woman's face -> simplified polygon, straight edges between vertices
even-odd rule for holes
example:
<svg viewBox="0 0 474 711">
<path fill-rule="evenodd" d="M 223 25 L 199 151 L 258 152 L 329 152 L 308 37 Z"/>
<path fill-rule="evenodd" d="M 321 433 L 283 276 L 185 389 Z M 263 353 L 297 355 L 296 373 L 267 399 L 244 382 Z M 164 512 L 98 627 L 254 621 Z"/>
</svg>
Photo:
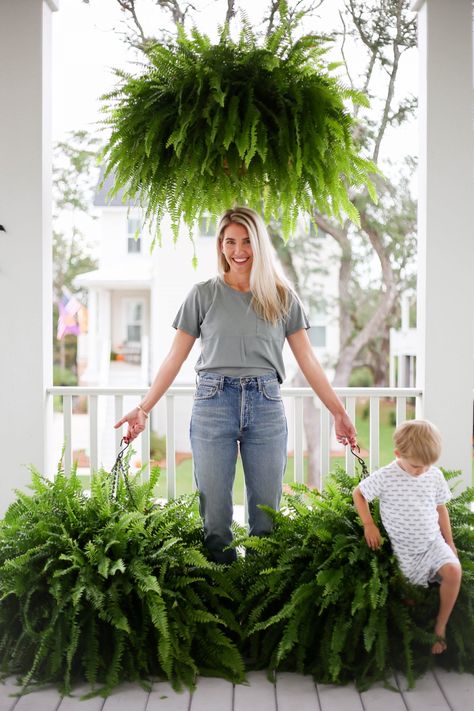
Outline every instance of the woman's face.
<svg viewBox="0 0 474 711">
<path fill-rule="evenodd" d="M 251 267 L 252 269 L 253 254 L 249 236 L 246 227 L 239 223 L 230 223 L 224 230 L 221 242 L 221 250 L 232 274 L 236 276 L 250 275 Z"/>
</svg>

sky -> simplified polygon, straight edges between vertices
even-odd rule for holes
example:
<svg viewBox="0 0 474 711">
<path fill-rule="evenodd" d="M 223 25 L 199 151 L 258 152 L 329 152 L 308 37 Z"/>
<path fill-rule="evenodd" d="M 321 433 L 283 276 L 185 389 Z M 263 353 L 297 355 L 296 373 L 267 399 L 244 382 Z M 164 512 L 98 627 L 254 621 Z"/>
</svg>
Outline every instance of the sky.
<svg viewBox="0 0 474 711">
<path fill-rule="evenodd" d="M 60 9 L 53 16 L 53 140 L 61 140 L 70 130 L 85 129 L 95 132 L 100 130 L 101 113 L 99 97 L 112 89 L 116 81 L 112 69 L 118 67 L 133 69 L 131 51 L 123 42 L 124 16 L 115 0 L 90 0 L 87 4 L 79 0 L 60 0 Z M 225 3 L 221 0 L 195 0 L 195 5 L 199 10 L 199 27 L 212 35 L 223 18 Z M 320 17 L 314 20 L 311 28 L 317 32 L 327 30 L 339 24 L 338 12 L 343 0 L 326 0 L 320 9 Z M 391 137 L 387 153 L 398 153 L 397 145 L 403 144 L 405 150 L 412 153 L 417 152 L 417 138 L 416 123 L 411 124 Z M 404 90 L 417 93 L 417 64 L 416 51 L 411 57 L 402 63 L 400 85 Z M 239 6 L 243 8 L 252 24 L 261 18 L 268 4 L 268 0 L 240 0 Z M 150 0 L 138 0 L 136 7 L 149 9 L 144 15 L 144 26 L 153 34 L 153 27 L 162 22 L 163 15 L 158 13 Z M 354 48 L 350 56 L 351 67 L 357 74 L 357 67 L 361 65 L 362 49 Z M 336 59 L 341 58 L 337 52 Z"/>
</svg>

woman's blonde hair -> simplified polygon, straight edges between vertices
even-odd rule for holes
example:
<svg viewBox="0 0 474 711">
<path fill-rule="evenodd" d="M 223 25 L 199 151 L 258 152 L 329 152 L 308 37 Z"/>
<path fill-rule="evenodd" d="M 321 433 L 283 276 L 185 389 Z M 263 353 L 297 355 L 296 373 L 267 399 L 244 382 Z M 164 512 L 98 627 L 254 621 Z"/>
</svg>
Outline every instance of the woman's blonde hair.
<svg viewBox="0 0 474 711">
<path fill-rule="evenodd" d="M 411 457 L 415 458 L 425 465 L 431 465 L 439 459 L 442 443 L 440 433 L 436 426 L 426 420 L 410 420 L 401 424 L 394 432 L 393 439 L 396 449 L 402 457 Z"/>
<path fill-rule="evenodd" d="M 246 228 L 251 244 L 253 257 L 250 278 L 250 289 L 252 293 L 252 305 L 258 316 L 275 325 L 278 320 L 286 318 L 291 304 L 290 296 L 295 293 L 290 283 L 282 273 L 276 260 L 275 252 L 266 227 L 261 217 L 252 208 L 242 207 L 236 207 L 225 211 L 221 217 L 217 229 L 217 239 L 218 273 L 223 278 L 230 268 L 222 251 L 222 243 L 226 227 L 233 223 L 241 224 Z"/>
</svg>

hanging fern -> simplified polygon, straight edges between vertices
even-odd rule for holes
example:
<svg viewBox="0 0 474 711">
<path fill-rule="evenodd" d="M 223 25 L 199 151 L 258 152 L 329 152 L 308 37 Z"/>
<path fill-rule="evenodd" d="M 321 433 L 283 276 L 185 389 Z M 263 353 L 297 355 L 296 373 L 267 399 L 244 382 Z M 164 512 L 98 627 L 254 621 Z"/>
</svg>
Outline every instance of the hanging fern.
<svg viewBox="0 0 474 711">
<path fill-rule="evenodd" d="M 289 236 L 301 211 L 311 211 L 314 206 L 326 214 L 358 222 L 358 214 L 348 195 L 349 189 L 365 186 L 374 200 L 375 190 L 368 174 L 377 170 L 374 165 L 360 156 L 352 138 L 354 120 L 346 108 L 347 100 L 366 105 L 367 97 L 342 85 L 322 60 L 327 48 L 326 40 L 314 35 L 291 40 L 292 27 L 284 17 L 282 23 L 261 43 L 247 24 L 238 41 L 233 41 L 225 27 L 216 45 L 195 29 L 188 37 L 182 29 L 173 46 L 156 45 L 148 52 L 149 64 L 139 77 L 117 70 L 120 82 L 117 88 L 105 97 L 106 122 L 112 133 L 105 150 L 106 173 L 114 176 L 113 195 L 123 188 L 125 198 L 140 201 L 145 210 L 147 220 L 158 227 L 164 214 L 170 213 L 176 239 L 181 218 L 191 229 L 199 218 L 210 213 L 216 215 L 234 204 L 246 204 L 261 210 L 268 222 L 271 217 L 281 217 L 283 234 Z"/>
<path fill-rule="evenodd" d="M 360 479 L 339 470 L 330 481 L 321 495 L 301 485 L 293 485 L 293 492 L 285 497 L 283 509 L 279 513 L 268 510 L 274 521 L 273 534 L 266 538 L 250 538 L 239 541 L 254 552 L 247 558 L 241 574 L 245 592 L 238 616 L 244 621 L 245 654 L 256 668 L 281 669 L 312 674 L 318 682 L 343 683 L 354 680 L 362 690 L 377 680 L 388 680 L 394 669 L 403 670 L 412 686 L 416 678 L 436 662 L 451 669 L 474 672 L 474 514 L 469 506 L 474 498 L 474 489 L 467 490 L 449 504 L 454 537 L 463 568 L 462 588 L 447 630 L 448 651 L 434 659 L 431 653 L 434 623 L 439 603 L 439 585 L 431 586 L 427 589 L 412 586 L 402 577 L 386 535 L 380 549 L 374 553 L 366 544 L 361 524 L 353 506 L 352 491 Z M 377 504 L 372 514 L 383 532 Z"/>
</svg>

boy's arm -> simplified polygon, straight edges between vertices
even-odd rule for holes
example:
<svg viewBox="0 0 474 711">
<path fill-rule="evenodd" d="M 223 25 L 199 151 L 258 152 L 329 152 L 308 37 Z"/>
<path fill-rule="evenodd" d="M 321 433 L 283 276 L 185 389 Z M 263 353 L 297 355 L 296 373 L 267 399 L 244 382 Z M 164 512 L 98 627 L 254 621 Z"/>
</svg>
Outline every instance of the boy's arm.
<svg viewBox="0 0 474 711">
<path fill-rule="evenodd" d="M 358 513 L 364 527 L 364 536 L 368 545 L 372 549 L 376 549 L 380 547 L 381 543 L 381 535 L 379 530 L 373 520 L 368 503 L 358 487 L 356 487 L 353 492 L 353 500 Z"/>
<path fill-rule="evenodd" d="M 447 508 L 445 504 L 441 504 L 437 506 L 439 521 L 440 529 L 444 539 L 457 556 L 457 551 L 453 541 L 452 532 L 449 515 Z"/>
</svg>

